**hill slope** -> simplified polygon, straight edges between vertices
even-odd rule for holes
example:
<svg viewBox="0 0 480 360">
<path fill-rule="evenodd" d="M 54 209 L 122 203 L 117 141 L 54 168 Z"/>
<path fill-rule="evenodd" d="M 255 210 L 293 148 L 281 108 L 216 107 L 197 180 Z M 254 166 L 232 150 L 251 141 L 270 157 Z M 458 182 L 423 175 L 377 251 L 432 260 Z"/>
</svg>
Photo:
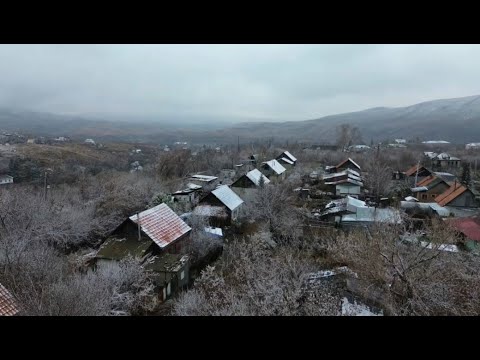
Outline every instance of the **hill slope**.
<svg viewBox="0 0 480 360">
<path fill-rule="evenodd" d="M 335 138 L 335 128 L 340 124 L 351 124 L 358 127 L 361 131 L 365 141 L 398 138 L 419 138 L 423 140 L 434 140 L 441 139 L 456 143 L 475 142 L 480 141 L 480 95 L 467 97 L 429 101 L 406 107 L 392 108 L 379 107 L 362 111 L 328 116 L 313 120 L 278 123 L 244 123 L 228 129 L 228 132 L 235 132 L 242 137 L 253 134 L 257 137 L 268 137 L 289 138 L 301 140 L 333 142 Z"/>
<path fill-rule="evenodd" d="M 445 140 L 455 143 L 480 142 L 480 95 L 466 97 L 429 101 L 410 106 L 394 108 L 378 107 L 361 111 L 328 116 L 313 120 L 272 123 L 251 122 L 225 126 L 215 125 L 205 117 L 200 120 L 193 126 L 182 119 L 173 119 L 154 122 L 93 120 L 93 119 L 23 111 L 14 111 L 0 108 L 0 129 L 21 132 L 34 135 L 67 136 L 77 139 L 83 139 L 89 137 L 102 141 L 120 141 L 162 143 L 169 143 L 175 141 L 187 141 L 195 143 L 227 143 L 236 142 L 238 136 L 244 141 L 257 138 L 269 138 L 331 143 L 335 141 L 336 127 L 341 124 L 350 124 L 358 127 L 367 143 L 372 139 L 378 141 L 395 138 L 404 138 L 426 140 Z"/>
</svg>

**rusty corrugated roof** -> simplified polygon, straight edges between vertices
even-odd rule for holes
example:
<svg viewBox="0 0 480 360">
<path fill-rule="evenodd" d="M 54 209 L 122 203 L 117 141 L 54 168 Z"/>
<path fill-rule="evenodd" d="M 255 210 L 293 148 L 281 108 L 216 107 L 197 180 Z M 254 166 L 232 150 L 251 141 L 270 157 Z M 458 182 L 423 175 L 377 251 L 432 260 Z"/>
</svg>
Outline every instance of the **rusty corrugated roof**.
<svg viewBox="0 0 480 360">
<path fill-rule="evenodd" d="M 440 205 L 443 206 L 447 205 L 449 203 L 469 189 L 464 186 L 457 183 L 456 183 L 448 189 L 443 193 L 436 197 L 435 201 Z"/>
<path fill-rule="evenodd" d="M 436 179 L 436 177 L 432 175 L 430 175 L 419 182 L 418 181 L 417 186 L 426 186 L 432 182 Z"/>
<path fill-rule="evenodd" d="M 0 316 L 11 316 L 16 315 L 19 311 L 19 307 L 18 307 L 14 298 L 2 284 L 0 284 Z"/>
<path fill-rule="evenodd" d="M 139 214 L 141 230 L 146 234 L 161 248 L 165 247 L 190 231 L 191 229 L 188 225 L 165 204 L 160 204 Z M 138 219 L 137 215 L 134 215 L 129 218 L 136 224 L 138 224 Z"/>
<path fill-rule="evenodd" d="M 416 173 L 417 171 L 417 167 L 420 172 L 420 169 L 424 166 L 420 165 L 416 165 L 412 167 L 405 172 L 406 177 L 407 176 L 410 176 Z"/>
<path fill-rule="evenodd" d="M 464 234 L 468 239 L 476 241 L 480 241 L 480 217 L 473 217 L 471 218 L 461 218 L 447 219 L 446 221 L 454 227 L 458 231 Z"/>
</svg>

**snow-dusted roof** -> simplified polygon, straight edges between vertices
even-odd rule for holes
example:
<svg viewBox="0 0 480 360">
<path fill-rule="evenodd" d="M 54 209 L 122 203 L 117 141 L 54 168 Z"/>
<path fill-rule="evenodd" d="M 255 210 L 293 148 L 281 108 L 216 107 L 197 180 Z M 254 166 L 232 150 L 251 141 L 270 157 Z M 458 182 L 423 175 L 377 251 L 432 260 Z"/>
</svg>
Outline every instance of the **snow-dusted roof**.
<svg viewBox="0 0 480 360">
<path fill-rule="evenodd" d="M 192 190 L 197 190 L 202 188 L 202 186 L 191 183 L 189 183 L 187 184 L 187 188 L 188 188 Z"/>
<path fill-rule="evenodd" d="M 331 174 L 327 174 L 323 175 L 323 179 L 325 180 L 342 176 L 348 175 L 348 178 L 350 178 L 354 180 L 360 181 L 362 180 L 358 172 L 354 171 L 350 169 L 346 169 L 346 170 L 339 172 Z"/>
<path fill-rule="evenodd" d="M 421 143 L 428 144 L 448 144 L 451 142 L 440 140 L 431 140 L 429 141 L 424 141 Z"/>
<path fill-rule="evenodd" d="M 146 234 L 161 248 L 165 247 L 190 231 L 191 229 L 184 221 L 169 208 L 166 204 L 163 203 L 159 205 L 135 215 L 128 218 L 136 224 L 140 223 L 141 230 Z"/>
<path fill-rule="evenodd" d="M 265 162 L 262 163 L 265 164 L 269 166 L 275 173 L 279 175 L 286 171 L 286 170 L 277 160 L 273 159 L 272 160 Z"/>
<path fill-rule="evenodd" d="M 259 186 L 260 182 L 260 180 L 262 177 L 265 184 L 271 183 L 270 182 L 270 180 L 257 169 L 254 169 L 247 173 L 246 176 L 257 186 Z"/>
<path fill-rule="evenodd" d="M 418 199 L 414 198 L 416 197 L 411 196 L 407 196 L 405 199 L 405 201 L 412 202 L 418 202 Z"/>
<path fill-rule="evenodd" d="M 424 186 L 419 186 L 421 187 L 417 187 L 411 188 L 412 193 L 413 192 L 421 192 L 428 191 L 428 187 Z"/>
<path fill-rule="evenodd" d="M 206 232 L 215 235 L 219 236 L 223 236 L 223 233 L 221 228 L 213 227 L 205 227 L 204 230 Z"/>
<path fill-rule="evenodd" d="M 363 187 L 363 182 L 353 179 L 349 178 L 331 182 L 326 182 L 323 184 L 328 185 L 333 185 L 350 184 Z"/>
<path fill-rule="evenodd" d="M 352 214 L 347 214 L 342 216 L 342 222 L 372 222 L 376 221 L 386 223 L 401 223 L 401 215 L 397 210 L 389 208 L 360 207 L 358 207 L 356 213 Z"/>
<path fill-rule="evenodd" d="M 232 190 L 226 185 L 222 185 L 213 190 L 212 193 L 218 199 L 226 206 L 232 211 L 234 210 L 241 205 L 244 201 Z"/>
<path fill-rule="evenodd" d="M 283 155 L 284 153 L 290 160 L 294 162 L 297 161 L 297 157 L 296 159 L 289 151 L 284 151 Z"/>
<path fill-rule="evenodd" d="M 210 182 L 218 179 L 218 177 L 205 175 L 192 175 L 191 178 L 192 179 L 199 181 L 208 182 Z"/>
<path fill-rule="evenodd" d="M 281 160 L 291 165 L 295 164 L 294 163 L 294 162 L 289 159 L 285 157 L 282 157 Z"/>
</svg>

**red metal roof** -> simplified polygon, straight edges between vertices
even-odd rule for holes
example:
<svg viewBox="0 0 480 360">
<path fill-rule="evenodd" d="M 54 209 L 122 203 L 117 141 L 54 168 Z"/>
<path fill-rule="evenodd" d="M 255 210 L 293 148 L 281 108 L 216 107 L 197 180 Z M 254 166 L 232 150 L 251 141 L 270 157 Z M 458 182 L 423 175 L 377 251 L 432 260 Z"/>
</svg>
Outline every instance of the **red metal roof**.
<svg viewBox="0 0 480 360">
<path fill-rule="evenodd" d="M 426 186 L 432 182 L 436 179 L 436 177 L 432 175 L 430 175 L 419 182 L 418 181 L 417 186 Z"/>
<path fill-rule="evenodd" d="M 469 190 L 464 186 L 457 183 L 456 183 L 444 192 L 436 197 L 435 200 L 440 206 L 444 206 L 446 205 L 462 194 L 466 191 Z"/>
<path fill-rule="evenodd" d="M 473 218 L 458 218 L 446 220 L 450 224 L 458 231 L 465 235 L 468 239 L 476 241 L 480 241 L 480 218 L 477 217 Z"/>
<path fill-rule="evenodd" d="M 16 315 L 19 311 L 19 309 L 13 297 L 1 283 L 0 285 L 0 316 L 11 316 Z"/>
<path fill-rule="evenodd" d="M 416 165 L 412 167 L 405 172 L 406 177 L 407 176 L 410 176 L 416 173 L 417 171 L 417 167 L 419 172 L 422 168 L 425 168 L 421 165 L 419 166 L 417 165 Z"/>
<path fill-rule="evenodd" d="M 146 234 L 161 248 L 163 248 L 175 241 L 190 231 L 191 229 L 188 225 L 165 204 L 160 204 L 139 214 L 141 230 Z M 129 218 L 136 224 L 138 224 L 138 220 L 137 215 L 134 215 Z"/>
</svg>

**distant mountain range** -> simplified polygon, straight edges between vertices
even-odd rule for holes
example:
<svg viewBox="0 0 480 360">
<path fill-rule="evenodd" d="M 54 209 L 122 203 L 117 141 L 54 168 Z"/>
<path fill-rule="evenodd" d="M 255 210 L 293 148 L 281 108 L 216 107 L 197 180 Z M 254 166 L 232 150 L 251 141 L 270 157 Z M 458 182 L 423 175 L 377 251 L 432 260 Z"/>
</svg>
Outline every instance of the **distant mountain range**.
<svg viewBox="0 0 480 360">
<path fill-rule="evenodd" d="M 401 138 L 425 140 L 445 140 L 454 143 L 480 142 L 480 95 L 466 97 L 429 101 L 405 107 L 392 108 L 378 107 L 361 111 L 328 116 L 312 120 L 281 122 L 245 122 L 222 127 L 221 122 L 211 122 L 208 117 L 199 118 L 194 122 L 181 119 L 165 118 L 160 121 L 133 121 L 126 119 L 119 121 L 88 118 L 6 109 L 0 109 L 0 129 L 10 131 L 19 131 L 26 134 L 49 136 L 67 136 L 77 139 L 90 137 L 103 141 L 121 141 L 167 143 L 175 141 L 185 141 L 201 143 L 221 143 L 236 142 L 238 135 L 244 141 L 250 139 L 273 138 L 277 140 L 292 140 L 331 143 L 335 141 L 336 127 L 341 124 L 350 124 L 359 128 L 365 142 Z"/>
<path fill-rule="evenodd" d="M 359 128 L 363 136 L 364 141 L 368 142 L 372 139 L 376 141 L 398 138 L 429 140 L 445 140 L 453 143 L 480 142 L 480 95 L 466 97 L 429 101 L 405 107 L 392 108 L 378 107 L 361 111 L 328 116 L 312 120 L 277 123 L 249 123 L 239 124 L 227 130 L 229 132 L 233 131 L 240 136 L 249 136 L 284 138 L 318 142 L 335 142 L 336 127 L 341 124 L 350 124 Z"/>
</svg>

